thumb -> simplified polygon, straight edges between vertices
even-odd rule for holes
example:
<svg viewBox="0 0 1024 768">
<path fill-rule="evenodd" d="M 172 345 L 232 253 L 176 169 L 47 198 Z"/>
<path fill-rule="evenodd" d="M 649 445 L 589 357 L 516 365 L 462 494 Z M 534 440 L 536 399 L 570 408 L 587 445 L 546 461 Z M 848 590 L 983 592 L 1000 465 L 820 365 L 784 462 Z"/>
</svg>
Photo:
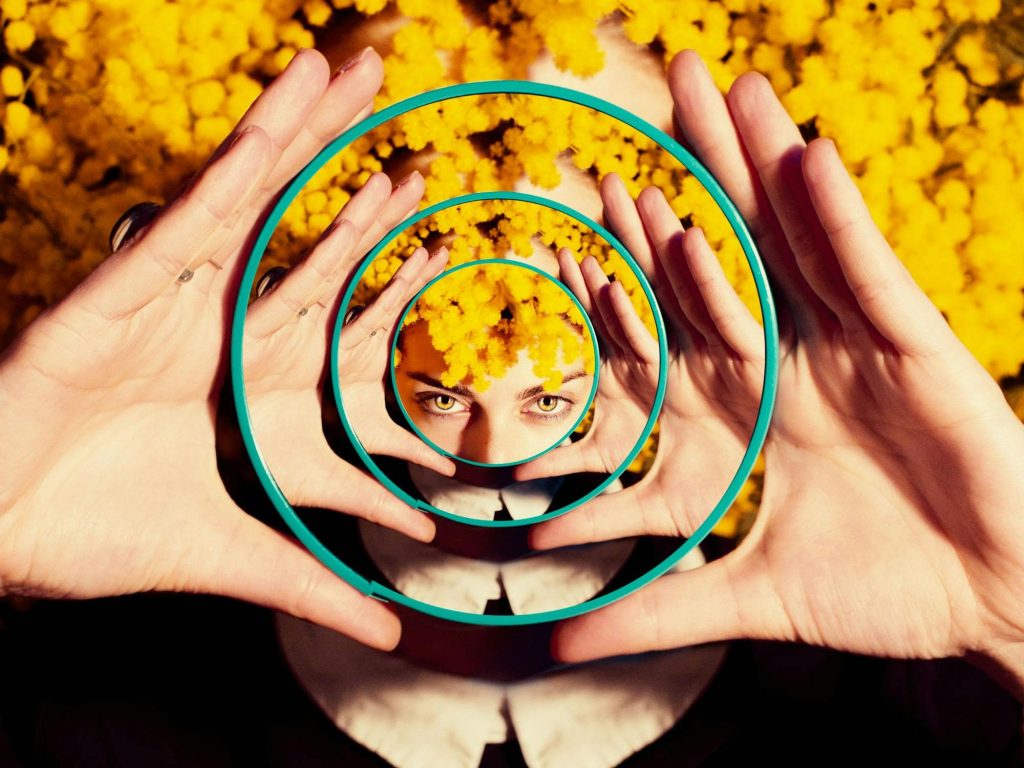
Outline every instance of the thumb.
<svg viewBox="0 0 1024 768">
<path fill-rule="evenodd" d="M 445 476 L 450 477 L 454 476 L 457 468 L 455 462 L 430 447 L 421 440 L 397 425 L 389 424 L 387 430 L 380 435 L 375 442 L 379 441 L 379 449 L 382 454 L 412 462 Z"/>
<path fill-rule="evenodd" d="M 188 590 L 223 595 L 266 606 L 334 630 L 368 646 L 388 651 L 397 646 L 401 630 L 399 620 L 392 610 L 379 600 L 362 594 L 323 565 L 296 540 L 274 530 L 239 509 L 237 524 L 212 534 L 213 541 L 203 542 L 203 551 L 223 553 L 220 557 L 204 558 L 194 561 L 185 586 Z"/>
<path fill-rule="evenodd" d="M 529 541 L 532 548 L 545 549 L 644 535 L 653 535 L 679 538 L 687 536 L 690 532 L 681 529 L 661 494 L 648 492 L 649 483 L 645 477 L 638 483 L 623 490 L 602 494 L 563 515 L 539 523 L 531 529 Z"/>
<path fill-rule="evenodd" d="M 741 554 L 741 548 L 695 569 L 666 574 L 640 590 L 601 609 L 557 623 L 551 641 L 551 653 L 559 662 L 574 663 L 610 656 L 666 649 L 739 638 L 795 640 L 791 624 L 756 552 L 752 557 Z"/>
<path fill-rule="evenodd" d="M 594 440 L 588 435 L 579 441 L 558 447 L 539 457 L 516 467 L 514 471 L 515 480 L 521 482 L 548 477 L 561 476 L 583 472 L 603 472 L 607 469 L 599 451 L 594 449 Z"/>
</svg>

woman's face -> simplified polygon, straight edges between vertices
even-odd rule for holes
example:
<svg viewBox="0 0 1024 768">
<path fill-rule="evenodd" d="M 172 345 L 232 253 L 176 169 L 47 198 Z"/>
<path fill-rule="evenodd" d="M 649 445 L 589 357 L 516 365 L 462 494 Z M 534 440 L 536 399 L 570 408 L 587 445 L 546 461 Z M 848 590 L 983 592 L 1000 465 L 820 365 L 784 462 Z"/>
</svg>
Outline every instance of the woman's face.
<svg viewBox="0 0 1024 768">
<path fill-rule="evenodd" d="M 427 438 L 452 455 L 480 463 L 493 464 L 522 461 L 551 447 L 562 438 L 579 417 L 588 400 L 593 383 L 593 375 L 585 372 L 581 361 L 565 365 L 560 358 L 558 368 L 564 377 L 562 385 L 557 391 L 544 391 L 542 381 L 533 372 L 534 364 L 525 348 L 520 353 L 518 361 L 502 378 L 492 379 L 485 391 L 478 391 L 465 381 L 449 388 L 440 383 L 447 367 L 441 354 L 432 345 L 425 323 L 416 323 L 401 332 L 402 357 L 396 372 L 398 395 L 415 425 Z"/>
</svg>

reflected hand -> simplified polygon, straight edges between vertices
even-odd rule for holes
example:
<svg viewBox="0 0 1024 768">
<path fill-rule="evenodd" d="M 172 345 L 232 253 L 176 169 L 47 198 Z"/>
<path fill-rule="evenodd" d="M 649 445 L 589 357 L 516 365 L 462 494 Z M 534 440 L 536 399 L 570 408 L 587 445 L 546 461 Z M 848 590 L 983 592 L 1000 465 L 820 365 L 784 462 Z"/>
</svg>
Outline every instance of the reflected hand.
<svg viewBox="0 0 1024 768">
<path fill-rule="evenodd" d="M 531 545 L 546 548 L 645 534 L 687 537 L 705 520 L 720 499 L 740 464 L 756 419 L 764 373 L 763 331 L 733 290 L 699 228 L 685 230 L 658 188 L 644 189 L 635 204 L 619 177 L 609 173 L 601 183 L 609 222 L 650 278 L 667 321 L 669 360 L 665 401 L 659 415 L 659 442 L 654 464 L 640 481 L 619 492 L 603 494 L 570 513 L 540 524 L 531 531 Z M 616 431 L 598 432 L 593 440 L 619 450 L 633 444 L 652 406 L 657 374 L 657 342 L 651 337 L 621 285 L 609 282 L 591 257 L 587 281 L 590 296 L 607 296 L 599 306 L 601 323 L 620 346 L 628 338 L 630 348 L 646 350 L 623 358 L 619 365 L 641 366 L 648 377 L 633 414 L 611 402 Z M 627 393 L 636 393 L 638 376 L 633 375 L 623 387 L 624 375 L 609 377 Z M 599 400 L 595 415 L 600 416 L 606 405 Z M 602 426 L 595 418 L 594 431 Z"/>
<path fill-rule="evenodd" d="M 929 658 L 961 655 L 985 668 L 1024 699 L 1024 517 L 1024 475 L 1020 471 L 1024 432 L 994 381 L 960 342 L 887 244 L 830 140 L 817 138 L 807 146 L 763 75 L 743 74 L 724 100 L 695 53 L 685 52 L 672 61 L 670 80 L 680 125 L 698 155 L 724 185 L 750 226 L 777 286 L 782 342 L 778 401 L 766 448 L 765 484 L 760 513 L 738 549 L 697 569 L 665 577 L 605 609 L 565 622 L 556 629 L 555 653 L 566 661 L 740 637 L 798 641 L 872 655 Z"/>
<path fill-rule="evenodd" d="M 382 61 L 374 52 L 331 80 L 328 64 L 319 51 L 302 50 L 254 103 L 208 163 L 141 233 L 113 254 L 61 302 L 44 311 L 3 354 L 0 375 L 0 592 L 45 597 L 87 598 L 149 590 L 212 592 L 256 602 L 319 623 L 376 647 L 393 648 L 400 634 L 397 619 L 387 608 L 337 578 L 298 543 L 261 523 L 233 504 L 218 474 L 215 447 L 215 414 L 227 360 L 231 305 L 253 240 L 281 188 L 345 127 L 368 112 L 383 79 Z"/>
<path fill-rule="evenodd" d="M 343 291 L 358 263 L 385 233 L 416 209 L 423 192 L 423 178 L 417 173 L 393 190 L 386 174 L 377 173 L 351 198 L 299 264 L 278 283 L 254 301 L 248 310 L 244 354 L 245 383 L 254 435 L 267 464 L 286 497 L 294 504 L 342 510 L 398 530 L 418 540 L 431 541 L 436 528 L 428 516 L 409 507 L 356 467 L 342 460 L 331 448 L 322 430 L 323 387 L 329 367 L 328 345 Z M 347 411 L 367 449 L 419 462 L 450 475 L 454 466 L 393 422 L 385 410 L 382 385 L 388 350 L 372 340 L 342 352 L 341 363 Z M 342 345 L 350 342 L 397 294 L 417 289 L 445 265 L 444 253 L 427 259 L 425 249 L 418 249 L 403 265 L 377 301 L 342 332 Z M 367 385 L 361 389 L 350 385 L 354 372 Z"/>
<path fill-rule="evenodd" d="M 594 403 L 594 422 L 585 436 L 578 441 L 556 448 L 542 457 L 518 466 L 514 472 L 517 481 L 582 472 L 612 472 L 621 464 L 641 433 L 654 401 L 658 376 L 658 345 L 636 313 L 621 283 L 609 281 L 595 258 L 589 255 L 578 264 L 568 249 L 564 248 L 558 252 L 560 278 L 575 295 L 589 317 L 599 338 L 604 341 L 598 387 Z"/>
</svg>

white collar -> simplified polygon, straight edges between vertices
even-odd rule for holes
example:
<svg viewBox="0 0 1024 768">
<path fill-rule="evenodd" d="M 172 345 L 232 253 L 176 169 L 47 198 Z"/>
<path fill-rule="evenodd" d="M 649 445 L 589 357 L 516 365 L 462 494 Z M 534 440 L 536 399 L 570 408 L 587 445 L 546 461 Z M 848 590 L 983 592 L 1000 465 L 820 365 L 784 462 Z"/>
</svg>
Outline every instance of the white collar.
<svg viewBox="0 0 1024 768">
<path fill-rule="evenodd" d="M 418 600 L 454 610 L 483 614 L 489 601 L 501 597 L 503 589 L 514 614 L 532 613 L 568 607 L 592 598 L 605 587 L 626 562 L 636 545 L 635 537 L 538 552 L 505 563 L 461 556 L 412 539 L 391 529 L 359 519 L 358 527 L 366 552 L 398 591 Z M 491 521 L 503 502 L 514 520 L 544 514 L 563 478 L 549 478 L 513 484 L 497 490 L 469 485 L 413 464 L 409 466 L 410 477 L 428 502 L 444 510 L 479 519 Z M 613 492 L 623 487 L 617 479 L 604 492 Z"/>
<path fill-rule="evenodd" d="M 493 520 L 497 511 L 505 507 L 514 521 L 538 516 L 547 511 L 564 478 L 552 477 L 512 483 L 499 489 L 470 485 L 440 474 L 421 465 L 410 463 L 408 468 L 411 481 L 422 494 L 427 502 L 440 509 L 478 520 Z"/>
<path fill-rule="evenodd" d="M 274 612 L 282 651 L 295 676 L 324 712 L 342 731 L 398 768 L 478 768 L 486 743 L 499 743 L 516 734 L 528 768 L 561 768 L 566 765 L 611 768 L 664 734 L 683 715 L 712 678 L 724 656 L 727 643 L 712 643 L 649 654 L 638 654 L 567 667 L 513 683 L 497 683 L 433 671 L 395 655 L 371 649 L 339 633 L 281 612 Z M 700 566 L 705 561 L 699 548 L 694 548 L 669 573 Z"/>
</svg>

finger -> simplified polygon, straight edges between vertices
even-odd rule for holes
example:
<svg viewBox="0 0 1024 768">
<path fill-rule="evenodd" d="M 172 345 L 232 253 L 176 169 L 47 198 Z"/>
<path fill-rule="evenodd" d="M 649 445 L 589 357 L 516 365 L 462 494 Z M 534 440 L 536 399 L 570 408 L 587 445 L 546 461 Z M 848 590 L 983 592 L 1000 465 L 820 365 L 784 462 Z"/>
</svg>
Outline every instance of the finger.
<svg viewBox="0 0 1024 768">
<path fill-rule="evenodd" d="M 424 193 L 425 183 L 419 171 L 414 170 L 393 186 L 391 195 L 383 210 L 374 218 L 365 232 L 360 244 L 362 255 L 368 253 L 384 235 L 415 211 Z"/>
<path fill-rule="evenodd" d="M 622 333 L 617 321 L 608 296 L 609 280 L 594 256 L 587 255 L 583 260 L 580 265 L 583 278 L 590 296 L 591 305 L 596 309 L 596 314 L 600 319 L 601 326 L 604 332 L 603 338 L 611 345 L 609 352 L 613 354 L 629 354 L 629 347 L 628 342 Z"/>
<path fill-rule="evenodd" d="M 673 58 L 668 69 L 669 85 L 679 126 L 702 162 L 719 182 L 742 216 L 759 248 L 775 289 L 783 300 L 780 304 L 780 331 L 785 333 L 790 318 L 805 334 L 813 331 L 823 308 L 796 265 L 781 228 L 750 159 L 747 155 L 726 101 L 698 52 L 685 49 Z"/>
<path fill-rule="evenodd" d="M 559 275 L 561 280 L 578 299 L 590 321 L 598 337 L 608 339 L 608 332 L 604 325 L 602 317 L 595 307 L 579 264 L 570 249 L 563 248 L 558 251 L 557 258 L 559 266 Z"/>
<path fill-rule="evenodd" d="M 336 273 L 355 261 L 354 257 L 358 234 L 353 224 L 345 219 L 337 219 L 334 225 L 325 232 L 323 238 L 296 267 L 290 270 L 286 277 L 272 290 L 256 300 L 247 310 L 246 331 L 250 338 L 256 340 L 277 332 L 282 327 L 305 314 L 309 305 L 322 286 L 333 279 Z"/>
<path fill-rule="evenodd" d="M 398 619 L 390 609 L 377 599 L 363 595 L 324 566 L 297 541 L 270 528 L 238 509 L 233 523 L 210 533 L 205 542 L 208 546 L 194 549 L 197 555 L 191 563 L 183 589 L 229 596 L 279 610 L 339 632 L 367 645 L 387 651 L 397 646 L 401 630 Z"/>
<path fill-rule="evenodd" d="M 389 176 L 382 172 L 375 172 L 369 177 L 360 189 L 356 191 L 339 211 L 336 218 L 344 218 L 352 222 L 358 235 L 357 253 L 361 256 L 367 252 L 363 248 L 370 230 L 375 228 L 377 220 L 391 204 L 391 197 L 394 192 Z"/>
<path fill-rule="evenodd" d="M 414 171 L 393 187 L 390 195 L 383 207 L 371 217 L 369 223 L 364 228 L 357 252 L 360 259 L 373 249 L 380 239 L 384 235 L 412 214 L 417 209 L 424 190 L 424 181 L 419 171 Z M 336 315 L 353 274 L 351 270 L 329 286 L 320 304 L 328 311 L 328 322 Z M 354 197 L 347 205 L 359 204 Z M 360 218 L 361 214 L 353 212 L 353 216 Z"/>
<path fill-rule="evenodd" d="M 624 490 L 600 495 L 569 513 L 538 524 L 531 529 L 529 543 L 533 549 L 547 549 L 645 535 L 680 537 L 693 532 L 682 530 L 661 495 L 646 493 L 646 483 L 642 481 Z"/>
<path fill-rule="evenodd" d="M 382 82 L 382 65 L 379 57 L 371 50 L 351 69 L 331 73 L 326 58 L 316 48 L 301 49 L 286 68 L 250 106 L 239 122 L 237 130 L 254 123 L 262 126 L 272 138 L 274 147 L 267 177 L 246 206 L 215 235 L 210 246 L 209 260 L 219 268 L 233 263 L 247 250 L 244 246 L 258 221 L 267 215 L 284 187 L 328 144 L 344 129 L 365 114 Z M 220 269 L 206 279 L 211 291 L 223 292 L 234 288 L 237 271 Z"/>
<path fill-rule="evenodd" d="M 749 360 L 764 359 L 764 349 L 762 329 L 727 279 L 718 260 L 706 240 L 702 229 L 694 226 L 684 235 L 682 250 L 685 264 L 673 265 L 688 271 L 701 298 L 711 325 L 724 343 L 743 359 Z"/>
<path fill-rule="evenodd" d="M 831 257 L 830 245 L 811 204 L 802 174 L 801 159 L 806 145 L 797 127 L 775 94 L 768 79 L 756 72 L 749 72 L 737 79 L 729 93 L 728 100 L 741 136 L 784 233 L 795 262 L 807 283 L 824 305 L 845 327 L 858 328 L 864 325 L 860 311 L 835 259 Z"/>
<path fill-rule="evenodd" d="M 422 440 L 401 428 L 397 427 L 374 435 L 381 441 L 372 447 L 366 446 L 373 452 L 412 462 L 449 477 L 454 476 L 456 469 L 456 465 L 454 461 L 440 454 L 425 444 Z"/>
<path fill-rule="evenodd" d="M 385 173 L 374 173 L 342 208 L 302 261 L 285 276 L 284 280 L 276 285 L 274 290 L 258 297 L 248 309 L 246 330 L 250 338 L 257 339 L 270 335 L 313 308 L 326 308 L 321 299 L 351 273 L 360 257 L 359 244 L 363 235 L 389 201 L 391 190 L 390 181 Z"/>
<path fill-rule="evenodd" d="M 688 272 L 679 268 L 682 262 L 681 247 L 684 231 L 681 222 L 658 188 L 649 187 L 642 190 L 637 202 L 638 213 L 652 241 L 657 262 L 664 277 L 659 294 L 662 298 L 682 343 L 703 337 L 714 336 L 714 331 L 696 299 L 697 293 Z"/>
<path fill-rule="evenodd" d="M 846 170 L 831 140 L 822 138 L 812 141 L 805 152 L 803 167 L 810 198 L 842 271 L 842 275 L 869 321 L 891 343 L 902 353 L 926 356 L 945 346 L 953 334 L 940 312 L 915 282 L 874 222 L 859 189 Z"/>
<path fill-rule="evenodd" d="M 314 71 L 306 75 L 320 84 L 315 103 L 284 148 L 279 161 L 268 181 L 268 197 L 263 204 L 303 168 L 328 144 L 338 137 L 342 131 L 372 111 L 374 98 L 380 89 L 384 77 L 383 61 L 372 47 L 366 47 L 345 71 L 339 67 L 331 73 L 329 64 L 323 54 L 315 49 L 303 49 L 300 54 L 311 51 L 309 65 Z M 248 111 L 239 123 L 244 125 L 248 119 L 259 121 L 267 115 L 258 113 L 250 117 Z"/>
<path fill-rule="evenodd" d="M 632 301 L 621 282 L 615 281 L 608 287 L 609 299 L 621 336 L 625 340 L 627 347 L 640 362 L 646 365 L 657 365 L 659 361 L 659 350 L 657 340 L 651 334 L 637 313 Z"/>
<path fill-rule="evenodd" d="M 430 516 L 409 506 L 367 475 L 329 451 L 319 455 L 305 467 L 306 471 L 301 482 L 291 495 L 298 504 L 334 510 L 359 517 L 402 533 L 417 541 L 432 542 L 437 529 Z"/>
<path fill-rule="evenodd" d="M 573 663 L 615 655 L 667 649 L 740 638 L 793 640 L 795 633 L 764 570 L 756 568 L 756 560 L 737 558 L 738 550 L 696 568 L 664 575 L 635 593 L 595 611 L 556 624 L 551 641 L 552 654 L 558 661 Z"/>
<path fill-rule="evenodd" d="M 394 193 L 390 179 L 385 173 L 378 172 L 372 174 L 338 212 L 328 229 L 321 236 L 320 241 L 342 219 L 347 220 L 355 229 L 355 245 L 338 269 L 334 270 L 329 279 L 321 283 L 315 295 L 311 297 L 307 305 L 311 307 L 315 303 L 318 309 L 326 310 L 340 302 L 339 287 L 346 284 L 354 272 L 357 264 L 366 253 L 364 246 L 368 232 L 376 226 L 376 222 L 392 204 Z M 336 314 L 332 311 L 329 315 L 327 322 Z M 313 248 L 320 247 L 319 241 Z"/>
<path fill-rule="evenodd" d="M 138 268 L 120 273 L 117 281 L 109 281 L 111 299 L 97 298 L 94 304 L 109 316 L 125 316 L 147 304 L 181 276 L 187 279 L 201 266 L 211 259 L 219 274 L 196 283 L 206 286 L 230 282 L 220 276 L 227 261 L 221 254 L 234 231 L 246 231 L 255 215 L 278 190 L 275 174 L 282 153 L 299 131 L 323 91 L 326 76 L 324 56 L 313 49 L 302 49 L 258 98 L 205 164 L 132 243 L 102 265 L 110 270 L 123 263 L 138 262 Z M 247 164 L 241 151 L 247 141 L 234 141 L 244 134 L 249 136 L 251 158 Z M 236 164 L 225 167 L 227 155 L 235 154 Z M 231 246 L 236 258 L 243 249 Z M 169 283 L 165 276 L 174 273 Z"/>
<path fill-rule="evenodd" d="M 329 72 L 325 57 L 313 47 L 299 50 L 286 67 L 252 103 L 227 138 L 252 126 L 258 126 L 269 136 L 271 147 L 267 162 L 268 170 L 246 205 L 239 206 L 232 217 L 224 219 L 202 253 L 191 253 L 190 268 L 195 271 L 209 260 L 220 271 L 232 257 L 237 259 L 243 249 L 238 248 L 240 234 L 247 235 L 253 222 L 279 193 L 285 181 L 293 177 L 298 168 L 291 171 L 281 159 L 292 150 L 292 142 L 303 143 L 298 137 L 307 130 L 306 125 L 313 115 L 328 83 Z M 222 286 L 228 281 L 215 275 L 208 284 Z"/>
<path fill-rule="evenodd" d="M 613 172 L 608 172 L 601 180 L 599 189 L 602 200 L 605 222 L 626 248 L 654 286 L 657 281 L 657 269 L 653 254 L 653 244 L 650 240 L 637 211 L 634 201 L 620 176 Z"/>
<path fill-rule="evenodd" d="M 592 440 L 587 435 L 580 441 L 556 448 L 543 456 L 517 466 L 514 471 L 515 480 L 520 482 L 548 477 L 557 477 L 584 472 L 602 472 L 606 470 L 605 463 L 599 452 L 594 449 Z"/>
<path fill-rule="evenodd" d="M 215 161 L 208 165 L 189 188 L 161 210 L 138 237 L 109 257 L 80 288 L 80 295 L 92 304 L 101 314 L 110 319 L 121 318 L 138 311 L 175 284 L 184 274 L 189 265 L 223 221 L 234 213 L 254 191 L 268 171 L 271 142 L 261 127 L 256 126 L 235 136 L 234 140 Z"/>
<path fill-rule="evenodd" d="M 351 349 L 383 330 L 390 330 L 397 320 L 407 297 L 424 285 L 444 268 L 448 255 L 447 248 L 443 246 L 429 258 L 426 249 L 420 246 L 403 263 L 374 301 L 345 328 L 341 336 L 342 349 Z"/>
</svg>

